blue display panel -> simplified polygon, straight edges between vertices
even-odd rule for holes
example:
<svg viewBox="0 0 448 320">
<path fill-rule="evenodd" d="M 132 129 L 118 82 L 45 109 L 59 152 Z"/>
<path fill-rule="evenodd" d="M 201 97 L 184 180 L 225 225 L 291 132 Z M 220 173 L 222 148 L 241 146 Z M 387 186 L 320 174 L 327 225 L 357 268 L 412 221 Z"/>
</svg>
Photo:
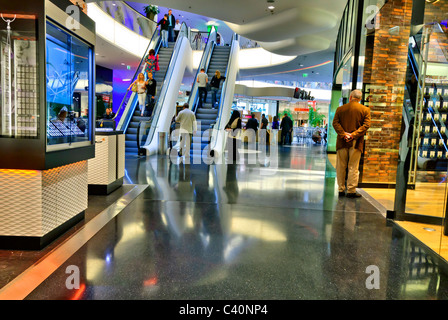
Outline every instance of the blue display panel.
<svg viewBox="0 0 448 320">
<path fill-rule="evenodd" d="M 92 139 L 92 131 L 90 118 L 93 110 L 91 94 L 93 80 L 92 69 L 92 47 L 76 37 L 66 32 L 51 22 L 47 22 L 46 56 L 47 110 L 47 146 L 67 144 L 87 145 Z"/>
</svg>

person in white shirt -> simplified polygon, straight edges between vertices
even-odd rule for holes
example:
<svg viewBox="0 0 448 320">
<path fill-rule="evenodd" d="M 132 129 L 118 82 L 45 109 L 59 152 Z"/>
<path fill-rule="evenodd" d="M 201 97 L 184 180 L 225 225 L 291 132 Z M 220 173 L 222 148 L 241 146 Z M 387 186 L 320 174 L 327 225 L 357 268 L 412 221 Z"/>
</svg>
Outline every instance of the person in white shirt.
<svg viewBox="0 0 448 320">
<path fill-rule="evenodd" d="M 178 37 L 179 33 L 181 29 L 181 25 L 178 19 L 177 18 L 176 23 L 174 27 L 175 38 L 174 41 L 176 41 Z"/>
<path fill-rule="evenodd" d="M 208 76 L 207 75 L 204 68 L 201 68 L 200 72 L 197 77 L 198 88 L 199 94 L 199 102 L 198 107 L 201 108 L 203 103 L 206 103 L 207 91 Z"/>
<path fill-rule="evenodd" d="M 192 142 L 193 136 L 197 130 L 197 126 L 195 114 L 189 108 L 188 102 L 183 105 L 183 110 L 179 112 L 176 118 L 176 122 L 180 122 L 180 140 L 181 138 L 180 145 L 179 156 L 185 155 L 186 159 L 190 156 L 190 147 Z"/>
</svg>

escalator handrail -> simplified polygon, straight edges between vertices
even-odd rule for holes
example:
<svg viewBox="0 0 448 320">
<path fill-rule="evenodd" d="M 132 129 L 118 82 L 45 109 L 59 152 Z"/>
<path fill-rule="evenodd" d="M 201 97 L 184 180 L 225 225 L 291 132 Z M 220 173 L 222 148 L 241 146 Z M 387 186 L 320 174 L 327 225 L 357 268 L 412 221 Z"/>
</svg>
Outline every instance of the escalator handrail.
<svg viewBox="0 0 448 320">
<path fill-rule="evenodd" d="M 145 59 L 153 43 L 153 41 L 157 41 L 160 42 L 160 36 L 157 40 L 155 39 L 158 34 L 158 28 L 156 28 L 150 40 L 147 48 L 137 68 L 136 67 L 136 71 L 133 76 L 130 83 L 133 83 L 140 72 L 140 70 Z M 127 97 L 129 92 L 133 92 L 128 88 L 117 111 L 115 117 L 113 117 L 114 121 L 119 114 Z M 157 46 L 157 42 L 154 47 L 156 48 Z"/>
<path fill-rule="evenodd" d="M 144 130 L 145 132 L 148 128 L 149 127 L 145 125 L 148 123 L 151 123 L 151 119 L 149 120 L 143 120 L 139 122 L 137 130 L 137 149 L 140 150 L 141 148 L 141 141 L 144 134 L 141 134 L 141 129 L 143 124 L 145 124 Z"/>
<path fill-rule="evenodd" d="M 216 41 L 217 34 L 214 28 L 209 32 L 207 43 L 195 76 L 193 85 L 189 99 L 188 103 L 193 112 L 196 113 L 197 109 L 198 91 L 198 85 L 196 81 L 198 75 L 201 69 L 203 68 L 208 71 L 208 69 L 213 51 Z"/>
<path fill-rule="evenodd" d="M 174 65 L 177 60 L 179 53 L 179 48 L 182 38 L 187 38 L 188 34 L 188 26 L 183 22 L 175 43 L 174 49 L 168 64 L 168 68 L 165 75 L 165 79 L 163 81 L 160 93 L 154 108 L 153 113 L 152 121 L 149 133 L 145 144 L 143 145 L 145 146 L 149 145 L 153 138 L 155 133 L 157 124 L 159 119 L 163 104 L 165 100 L 166 92 L 168 85 L 170 82 L 174 72 Z M 186 32 L 186 36 L 181 35 Z"/>
<path fill-rule="evenodd" d="M 226 85 L 223 85 L 221 91 L 221 96 L 219 105 L 218 109 L 219 111 L 217 127 L 215 124 L 215 129 L 219 130 L 221 125 L 222 119 L 223 108 L 224 98 L 226 93 L 227 85 L 227 81 L 228 73 L 231 68 L 233 61 L 232 56 L 230 51 L 226 72 L 225 74 L 226 80 Z M 234 43 L 238 38 L 238 36 L 235 32 L 232 38 L 231 48 L 233 47 Z"/>
</svg>

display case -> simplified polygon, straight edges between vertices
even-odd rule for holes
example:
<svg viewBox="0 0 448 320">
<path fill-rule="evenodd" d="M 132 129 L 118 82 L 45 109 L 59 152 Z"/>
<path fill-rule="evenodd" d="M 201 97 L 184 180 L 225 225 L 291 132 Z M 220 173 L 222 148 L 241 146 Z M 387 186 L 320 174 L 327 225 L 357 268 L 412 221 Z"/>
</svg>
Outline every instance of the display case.
<svg viewBox="0 0 448 320">
<path fill-rule="evenodd" d="M 82 219 L 88 204 L 88 160 L 95 157 L 95 60 L 95 23 L 75 5 L 67 0 L 23 0 L 19 1 L 2 1 L 0 8 L 0 146 L 1 152 L 0 165 L 0 249 L 41 249 Z"/>
<path fill-rule="evenodd" d="M 0 160 L 0 168 L 9 169 L 46 170 L 94 157 L 95 77 L 95 24 L 88 16 L 68 0 L 23 0 L 19 5 L 13 2 L 3 3 L 0 9 L 0 146 L 2 153 Z"/>
</svg>

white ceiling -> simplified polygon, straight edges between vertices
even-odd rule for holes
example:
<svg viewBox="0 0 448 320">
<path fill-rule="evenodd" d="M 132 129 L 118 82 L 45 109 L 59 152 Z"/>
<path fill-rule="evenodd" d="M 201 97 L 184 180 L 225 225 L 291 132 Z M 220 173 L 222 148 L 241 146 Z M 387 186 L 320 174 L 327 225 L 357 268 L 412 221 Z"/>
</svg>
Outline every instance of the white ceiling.
<svg viewBox="0 0 448 320">
<path fill-rule="evenodd" d="M 313 81 L 332 82 L 333 63 L 329 63 L 322 66 L 312 67 L 333 60 L 336 37 L 339 25 L 347 0 L 276 0 L 272 3 L 268 3 L 267 0 L 227 0 L 223 1 L 211 0 L 150 0 L 151 4 L 161 6 L 161 15 L 168 8 L 172 8 L 174 14 L 193 28 L 204 29 L 200 27 L 210 20 L 216 21 L 220 24 L 219 31 L 226 34 L 235 32 L 247 38 L 255 40 L 265 49 L 278 54 L 298 56 L 294 61 L 280 66 L 247 70 L 241 70 L 240 74 L 241 80 L 252 79 L 257 80 Z M 148 4 L 148 0 L 134 0 L 128 4 L 136 3 Z M 101 61 L 101 56 L 97 56 L 98 63 L 107 67 L 107 61 Z M 273 13 L 267 8 L 269 4 L 275 6 Z M 308 73 L 307 79 L 302 77 L 302 73 Z M 99 2 L 99 0 L 88 0 L 85 2 Z M 123 60 L 127 54 L 122 53 Z M 112 51 L 106 50 L 110 56 Z"/>
</svg>

